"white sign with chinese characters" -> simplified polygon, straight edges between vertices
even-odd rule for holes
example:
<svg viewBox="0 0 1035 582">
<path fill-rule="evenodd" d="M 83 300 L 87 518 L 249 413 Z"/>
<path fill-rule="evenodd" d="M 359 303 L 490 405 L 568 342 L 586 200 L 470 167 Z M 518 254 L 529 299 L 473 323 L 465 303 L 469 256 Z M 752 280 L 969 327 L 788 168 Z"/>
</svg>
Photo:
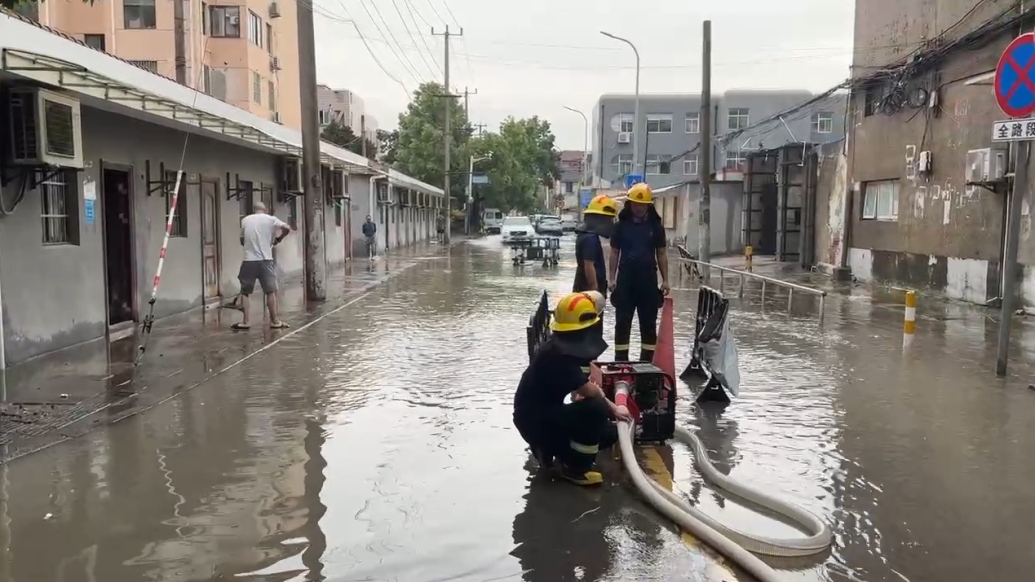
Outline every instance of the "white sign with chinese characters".
<svg viewBox="0 0 1035 582">
<path fill-rule="evenodd" d="M 999 121 L 993 122 L 992 142 L 1007 142 L 1012 141 L 1035 140 L 1035 119 L 1018 119 L 1020 120 Z"/>
</svg>

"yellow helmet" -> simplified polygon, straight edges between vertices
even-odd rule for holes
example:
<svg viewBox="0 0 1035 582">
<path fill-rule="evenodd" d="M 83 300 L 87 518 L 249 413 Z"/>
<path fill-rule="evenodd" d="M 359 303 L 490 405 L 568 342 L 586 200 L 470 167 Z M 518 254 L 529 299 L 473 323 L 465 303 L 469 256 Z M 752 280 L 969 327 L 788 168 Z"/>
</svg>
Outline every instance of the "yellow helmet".
<svg viewBox="0 0 1035 582">
<path fill-rule="evenodd" d="M 651 187 L 646 183 L 641 182 L 636 184 L 629 189 L 627 193 L 628 201 L 645 204 L 651 204 L 653 199 Z"/>
<path fill-rule="evenodd" d="M 570 294 L 561 299 L 554 311 L 550 329 L 554 332 L 573 332 L 589 328 L 599 322 L 599 316 L 594 299 L 587 293 L 578 292 Z"/>
<path fill-rule="evenodd" d="M 605 195 L 599 195 L 592 199 L 583 214 L 595 214 L 613 217 L 617 216 L 618 212 L 616 202 L 611 198 Z"/>
<path fill-rule="evenodd" d="M 596 310 L 598 314 L 602 314 L 606 306 L 606 301 L 602 293 L 598 291 L 585 291 L 584 294 L 591 298 L 594 302 Z"/>
</svg>

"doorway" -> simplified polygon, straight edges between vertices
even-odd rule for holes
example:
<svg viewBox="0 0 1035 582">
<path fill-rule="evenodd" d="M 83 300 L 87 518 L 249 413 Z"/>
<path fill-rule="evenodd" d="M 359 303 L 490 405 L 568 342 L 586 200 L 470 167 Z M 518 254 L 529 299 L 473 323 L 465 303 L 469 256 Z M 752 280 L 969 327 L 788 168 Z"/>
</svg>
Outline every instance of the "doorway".
<svg viewBox="0 0 1035 582">
<path fill-rule="evenodd" d="M 777 254 L 778 208 L 778 186 L 774 181 L 763 185 L 760 201 L 762 206 L 761 229 L 761 243 L 759 248 L 754 251 L 757 255 L 773 255 Z"/>
<path fill-rule="evenodd" d="M 132 229 L 133 218 L 131 173 L 129 169 L 116 169 L 104 166 L 102 174 L 101 195 L 101 204 L 103 211 L 103 221 L 108 323 L 110 335 L 127 327 L 131 331 L 136 317 L 133 244 Z"/>
<path fill-rule="evenodd" d="M 212 301 L 217 301 L 220 297 L 220 280 L 221 268 L 219 243 L 220 239 L 219 196 L 219 181 L 203 178 L 201 184 L 201 207 L 203 284 L 204 300 L 206 304 Z"/>
</svg>

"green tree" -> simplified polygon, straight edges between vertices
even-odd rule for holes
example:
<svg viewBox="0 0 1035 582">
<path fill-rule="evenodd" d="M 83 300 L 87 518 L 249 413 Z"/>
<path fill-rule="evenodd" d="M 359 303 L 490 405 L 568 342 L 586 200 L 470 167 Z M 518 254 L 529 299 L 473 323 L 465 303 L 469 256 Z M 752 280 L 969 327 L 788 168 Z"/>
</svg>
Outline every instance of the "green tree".
<svg viewBox="0 0 1035 582">
<path fill-rule="evenodd" d="M 465 112 L 457 99 L 447 96 L 442 86 L 436 83 L 424 83 L 416 90 L 406 112 L 399 115 L 398 134 L 393 150 L 390 163 L 401 172 L 432 185 L 442 187 L 444 183 L 443 167 L 444 163 L 444 132 L 446 107 L 450 108 L 451 122 L 451 157 L 452 195 L 458 201 L 462 201 L 466 183 L 468 141 L 470 137 L 470 130 Z"/>
<path fill-rule="evenodd" d="M 490 132 L 472 141 L 470 151 L 477 157 L 489 157 L 475 169 L 488 174 L 489 184 L 475 190 L 481 207 L 499 208 L 505 211 L 515 210 L 526 212 L 535 211 L 537 204 L 536 196 L 540 186 L 550 186 L 559 176 L 559 157 L 554 148 L 554 138 L 548 122 L 533 117 L 525 119 L 508 118 L 502 122 L 497 133 Z"/>
<path fill-rule="evenodd" d="M 396 152 L 399 136 L 398 130 L 389 131 L 378 129 L 377 136 L 380 147 L 380 151 L 381 161 L 389 165 L 393 165 L 396 157 Z"/>
<path fill-rule="evenodd" d="M 325 127 L 321 133 L 321 139 L 339 146 L 359 155 L 363 155 L 363 143 L 350 127 L 344 125 L 335 119 Z M 365 138 L 366 146 L 366 156 L 373 160 L 378 153 L 379 147 L 372 141 Z"/>
</svg>

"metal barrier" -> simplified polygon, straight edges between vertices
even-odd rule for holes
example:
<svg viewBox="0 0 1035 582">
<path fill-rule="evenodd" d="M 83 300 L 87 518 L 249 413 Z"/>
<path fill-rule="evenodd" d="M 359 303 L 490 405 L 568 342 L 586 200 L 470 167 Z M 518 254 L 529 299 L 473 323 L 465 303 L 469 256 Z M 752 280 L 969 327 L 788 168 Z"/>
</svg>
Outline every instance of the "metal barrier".
<svg viewBox="0 0 1035 582">
<path fill-rule="evenodd" d="M 536 309 L 530 317 L 526 330 L 528 354 L 530 360 L 534 357 L 540 346 L 550 338 L 550 328 L 551 314 L 547 292 L 543 291 L 538 302 Z"/>
<path fill-rule="evenodd" d="M 707 286 L 701 286 L 699 290 L 692 349 L 690 361 L 680 376 L 682 380 L 689 381 L 695 377 L 703 377 L 709 379 L 696 400 L 700 401 L 729 401 L 723 386 L 712 371 L 708 369 L 703 353 L 702 345 L 707 342 L 721 339 L 723 328 L 729 313 L 729 300 L 724 297 L 722 293 Z"/>
<path fill-rule="evenodd" d="M 824 316 L 826 292 L 822 290 L 750 272 L 706 262 L 699 260 L 682 246 L 675 246 L 678 252 L 685 271 L 692 278 L 710 282 L 712 268 L 720 272 L 719 294 L 725 293 L 725 286 L 727 274 L 731 274 L 740 279 L 740 285 L 737 291 L 738 297 L 743 298 L 746 280 L 753 280 L 761 282 L 761 302 L 764 309 L 767 284 L 787 289 L 788 293 L 787 302 L 787 310 L 791 309 L 795 292 L 819 297 L 818 316 L 819 323 L 823 322 Z"/>
</svg>

